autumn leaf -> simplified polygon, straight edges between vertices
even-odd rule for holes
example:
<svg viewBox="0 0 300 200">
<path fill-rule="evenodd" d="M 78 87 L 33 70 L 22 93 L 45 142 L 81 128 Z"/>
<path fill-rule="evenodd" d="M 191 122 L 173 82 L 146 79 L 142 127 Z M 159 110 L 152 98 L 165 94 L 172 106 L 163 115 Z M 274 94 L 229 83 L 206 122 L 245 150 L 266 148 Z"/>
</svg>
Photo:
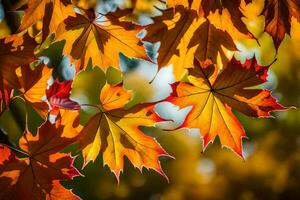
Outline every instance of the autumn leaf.
<svg viewBox="0 0 300 200">
<path fill-rule="evenodd" d="M 1 106 L 0 111 L 1 111 L 8 107 L 8 104 L 10 100 L 12 89 L 20 87 L 17 76 L 15 71 L 19 66 L 28 64 L 34 61 L 36 58 L 34 54 L 34 50 L 37 44 L 34 39 L 27 34 L 22 35 L 16 35 L 8 36 L 4 38 L 0 39 L 0 100 Z"/>
<path fill-rule="evenodd" d="M 204 61 L 207 59 L 211 59 L 214 63 L 218 63 L 218 59 L 221 59 L 222 67 L 227 64 L 228 61 L 231 56 L 225 55 L 227 54 L 226 50 L 233 51 L 237 51 L 236 47 L 232 38 L 228 33 L 218 29 L 207 20 L 202 24 L 201 24 L 197 30 L 195 32 L 188 46 L 188 48 L 192 48 L 196 46 L 197 48 L 195 53 L 195 57 L 202 61 Z"/>
<path fill-rule="evenodd" d="M 79 66 L 87 66 L 90 58 L 91 58 L 93 64 L 105 70 L 110 66 L 114 67 L 119 66 L 119 53 L 121 52 L 127 56 L 141 58 L 149 60 L 141 40 L 137 38 L 137 34 L 141 31 L 142 27 L 129 22 L 122 21 L 121 18 L 128 12 L 120 10 L 117 10 L 104 16 L 100 14 L 97 17 L 94 12 L 90 10 L 91 11 L 86 11 L 85 15 L 78 14 L 74 17 L 69 17 L 59 26 L 57 34 L 57 40 L 65 40 L 66 42 L 64 49 L 64 53 L 70 56 L 73 61 L 79 61 Z"/>
<path fill-rule="evenodd" d="M 269 33 L 272 37 L 273 38 L 276 49 L 277 49 L 284 38 L 286 34 L 290 34 L 291 26 L 291 21 L 292 17 L 295 17 L 300 23 L 300 1 L 296 0 L 288 0 L 284 1 L 278 0 L 266 0 L 264 8 L 261 14 L 265 16 L 265 31 Z"/>
<path fill-rule="evenodd" d="M 60 199 L 69 200 L 80 200 L 81 198 L 76 195 L 75 195 L 69 190 L 65 188 L 61 185 L 59 181 L 53 181 L 52 185 L 53 187 L 49 194 L 46 195 L 46 200 L 62 200 Z"/>
<path fill-rule="evenodd" d="M 213 60 L 221 69 L 228 61 L 232 56 L 236 48 L 233 37 L 225 30 L 221 30 L 211 23 L 210 20 L 204 18 L 198 17 L 196 11 L 187 9 L 182 6 L 177 6 L 175 10 L 171 9 L 165 10 L 161 16 L 153 18 L 154 22 L 146 28 L 147 34 L 143 40 L 153 43 L 161 42 L 158 54 L 157 62 L 160 67 L 166 66 L 172 64 L 174 68 L 174 73 L 176 80 L 180 80 L 185 74 L 187 68 L 193 68 L 193 61 L 195 57 L 201 61 L 205 61 L 207 58 Z"/>
<path fill-rule="evenodd" d="M 47 100 L 49 104 L 51 112 L 56 115 L 59 110 L 60 109 L 79 110 L 80 108 L 79 104 L 71 100 L 70 99 L 70 93 L 72 81 L 65 81 L 60 83 L 56 80 L 47 90 L 48 82 L 52 74 L 52 70 L 45 65 L 40 65 L 36 69 L 32 69 L 28 66 L 24 66 L 20 68 L 19 80 L 20 86 L 20 91 L 23 92 L 25 99 L 30 102 L 33 106 L 41 115 L 44 119 L 48 113 L 49 108 L 45 100 Z"/>
<path fill-rule="evenodd" d="M 27 29 L 34 24 L 41 20 L 43 21 L 43 25 L 42 29 L 43 35 L 43 39 L 44 39 L 51 33 L 56 32 L 58 25 L 65 19 L 69 16 L 74 16 L 75 14 L 74 8 L 70 0 L 29 0 L 27 4 L 24 16 L 21 24 L 19 28 L 20 33 L 21 32 Z"/>
<path fill-rule="evenodd" d="M 170 156 L 159 144 L 154 138 L 146 135 L 140 130 L 140 126 L 154 126 L 156 122 L 161 121 L 154 111 L 154 105 L 142 105 L 136 106 L 128 110 L 124 110 L 123 107 L 127 104 L 131 97 L 131 94 L 127 91 L 123 89 L 121 85 L 114 86 L 106 85 L 102 89 L 100 96 L 101 105 L 98 105 L 100 111 L 90 118 L 90 119 L 80 133 L 80 147 L 84 156 L 85 164 L 96 159 L 101 150 L 103 154 L 103 161 L 106 166 L 107 164 L 119 181 L 119 176 L 124 166 L 124 156 L 126 156 L 133 165 L 141 171 L 143 167 L 153 169 L 162 175 L 166 177 L 162 169 L 158 158 L 161 156 Z"/>
<path fill-rule="evenodd" d="M 15 72 L 16 68 L 33 62 L 36 58 L 34 54 L 34 50 L 37 44 L 33 38 L 31 38 L 28 34 L 20 35 L 13 35 L 0 39 L 0 74 L 1 82 L 6 79 L 7 86 L 11 88 L 15 88 L 19 87 L 18 78 Z M 2 87 L 3 82 L 0 86 Z"/>
<path fill-rule="evenodd" d="M 292 20 L 300 21 L 300 0 L 267 0 L 247 6 L 253 0 L 125 0 L 121 2 L 76 0 L 27 0 L 19 3 L 26 4 L 20 8 L 24 13 L 21 23 L 11 18 L 9 0 L 4 5 L 4 24 L 7 30 L 17 24 L 21 24 L 17 34 L 0 39 L 0 139 L 4 143 L 0 143 L 0 199 L 52 199 L 81 199 L 60 183 L 63 179 L 67 181 L 80 174 L 73 165 L 74 159 L 69 153 L 61 153 L 73 143 L 72 150 L 83 155 L 83 167 L 101 157 L 104 163 L 115 175 L 118 181 L 126 159 L 142 172 L 143 168 L 152 169 L 168 179 L 160 165 L 160 157 L 171 157 L 154 137 L 143 132 L 145 127 L 171 130 L 183 128 L 200 130 L 204 149 L 218 137 L 222 146 L 229 148 L 243 158 L 243 139 L 247 135 L 236 113 L 252 117 L 271 117 L 271 111 L 288 109 L 278 103 L 269 90 L 260 88 L 266 83 L 269 66 L 262 68 L 254 58 L 249 59 L 251 53 L 265 53 L 260 50 L 266 48 L 261 37 L 260 48 L 256 49 L 251 48 L 257 40 L 247 40 L 253 36 L 247 29 L 245 22 L 251 31 L 265 18 L 265 29 L 273 38 L 277 49 L 286 34 L 290 34 Z M 235 52 L 246 59 L 245 64 L 235 59 Z M 155 59 L 150 60 L 146 51 Z M 67 81 L 59 82 L 56 77 Z M 35 35 L 34 39 L 28 34 Z"/>
<path fill-rule="evenodd" d="M 45 65 L 43 64 L 37 67 L 38 68 L 33 69 L 28 65 L 17 68 L 16 73 L 18 77 L 19 87 L 14 89 L 19 89 L 19 91 L 23 93 L 24 99 L 33 106 L 33 107 L 39 114 L 42 118 L 46 119 L 48 112 L 49 109 L 47 104 L 43 98 L 46 97 L 46 89 L 48 85 L 49 80 L 52 75 L 52 69 L 49 68 Z"/>
<path fill-rule="evenodd" d="M 233 25 L 241 32 L 245 34 L 249 33 L 248 32 L 245 24 L 243 23 L 242 18 L 244 16 L 240 8 L 241 0 L 189 0 L 167 0 L 167 6 L 170 7 L 175 7 L 179 5 L 181 5 L 190 9 L 197 11 L 198 15 L 201 16 L 208 17 L 210 14 L 218 12 L 221 16 L 223 12 L 231 13 L 228 15 L 230 16 L 229 20 L 232 21 Z M 224 22 L 226 22 L 225 19 Z"/>
<path fill-rule="evenodd" d="M 5 146 L 1 145 L 0 148 L 1 153 L 0 160 L 0 183 L 1 187 L 0 196 L 1 199 L 44 199 L 46 198 L 51 199 L 56 196 L 55 191 L 60 191 L 62 196 L 66 195 L 71 196 L 68 190 L 63 191 L 58 181 L 71 179 L 75 176 L 80 176 L 79 172 L 73 167 L 73 159 L 68 153 L 60 153 L 61 150 L 75 141 L 77 137 L 65 137 L 63 133 L 64 127 L 59 124 L 52 124 L 48 121 L 38 128 L 38 132 L 35 136 L 25 130 L 24 136 L 20 139 L 19 144 L 20 150 L 17 150 L 18 154 L 22 153 L 23 157 L 19 157 Z"/>
<path fill-rule="evenodd" d="M 27 33 L 23 35 L 11 35 L 0 39 L 0 63 L 1 69 L 6 67 L 4 66 L 15 66 L 13 67 L 24 65 L 30 63 L 36 59 L 35 55 L 34 54 L 34 49 L 36 48 L 37 44 L 33 38 L 31 38 Z"/>
<path fill-rule="evenodd" d="M 154 23 L 146 27 L 147 34 L 142 40 L 153 43 L 161 42 L 160 47 L 158 51 L 158 56 L 157 60 L 159 68 L 167 65 L 172 64 L 174 68 L 174 73 L 176 80 L 180 80 L 185 73 L 185 69 L 192 67 L 192 63 L 194 56 L 195 48 L 188 48 L 188 44 L 196 29 L 201 24 L 201 20 L 197 19 L 197 14 L 195 11 L 191 11 L 187 10 L 181 6 L 182 7 L 177 7 L 176 12 L 170 9 L 163 11 L 162 16 L 153 17 Z"/>
<path fill-rule="evenodd" d="M 231 149 L 240 156 L 243 156 L 242 151 L 242 138 L 246 137 L 244 129 L 239 121 L 232 112 L 232 108 L 246 115 L 253 117 L 271 117 L 270 112 L 276 110 L 285 110 L 285 108 L 276 102 L 275 98 L 271 96 L 271 91 L 262 89 L 251 89 L 249 88 L 266 82 L 268 67 L 262 67 L 258 65 L 255 59 L 248 60 L 243 64 L 233 58 L 228 64 L 224 71 L 220 72 L 214 64 L 210 61 L 201 62 L 195 61 L 196 68 L 190 71 L 189 83 L 182 82 L 177 85 L 175 95 L 169 99 L 170 101 L 181 108 L 189 106 L 193 106 L 182 127 L 195 128 L 199 128 L 204 141 L 203 145 L 205 149 L 209 143 L 214 141 L 215 137 L 219 136 L 222 145 Z"/>
<path fill-rule="evenodd" d="M 78 139 L 79 132 L 81 131 L 83 127 L 80 123 L 80 115 L 78 110 L 74 110 L 60 109 L 58 113 L 57 114 L 56 119 L 57 123 L 60 123 L 63 127 L 64 125 L 63 135 L 68 138 L 76 138 Z"/>
<path fill-rule="evenodd" d="M 21 86 L 21 90 L 24 94 L 24 96 L 29 102 L 34 103 L 43 102 L 42 98 L 47 95 L 46 94 L 46 90 L 48 83 L 47 83 L 50 78 L 52 74 L 52 69 L 48 68 L 47 66 L 42 64 L 35 69 L 31 69 L 30 66 L 24 66 L 20 68 L 20 74 L 18 74 L 19 81 Z"/>
<path fill-rule="evenodd" d="M 72 84 L 72 80 L 71 80 L 60 82 L 58 80 L 54 80 L 56 81 L 47 89 L 46 94 L 48 101 L 50 104 L 52 109 L 58 109 L 60 108 L 72 110 L 80 110 L 80 105 L 76 102 L 71 100 L 70 97 L 70 93 Z"/>
</svg>

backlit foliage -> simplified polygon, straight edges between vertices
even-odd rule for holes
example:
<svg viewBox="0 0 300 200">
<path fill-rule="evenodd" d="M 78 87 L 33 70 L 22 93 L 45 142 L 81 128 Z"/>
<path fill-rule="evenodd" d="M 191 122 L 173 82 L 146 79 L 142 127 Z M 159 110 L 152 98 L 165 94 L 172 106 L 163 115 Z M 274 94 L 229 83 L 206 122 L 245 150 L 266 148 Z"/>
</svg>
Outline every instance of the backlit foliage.
<svg viewBox="0 0 300 200">
<path fill-rule="evenodd" d="M 11 110 L 15 101 L 21 101 L 26 115 L 20 121 L 23 133 L 15 141 L 11 139 L 15 133 L 4 130 L 0 145 L 0 199 L 80 199 L 72 191 L 64 187 L 61 181 L 83 175 L 73 165 L 75 155 L 83 158 L 82 169 L 100 157 L 103 161 L 119 180 L 126 158 L 137 170 L 152 169 L 168 179 L 167 174 L 163 171 L 160 158 L 174 158 L 163 147 L 156 136 L 145 133 L 144 129 L 153 127 L 154 132 L 197 128 L 200 132 L 204 149 L 218 137 L 222 146 L 229 148 L 243 159 L 243 138 L 247 137 L 237 113 L 256 118 L 264 118 L 271 117 L 271 111 L 286 110 L 263 84 L 268 83 L 268 72 L 276 58 L 264 67 L 255 55 L 242 59 L 241 42 L 246 41 L 259 42 L 264 33 L 258 34 L 252 31 L 248 22 L 252 20 L 251 14 L 244 12 L 253 5 L 251 0 L 177 0 L 158 1 L 128 0 L 106 12 L 98 11 L 106 3 L 91 1 L 47 0 L 29 0 L 14 11 L 23 14 L 18 30 L 0 39 L 0 86 L 1 116 Z M 264 17 L 264 31 L 271 36 L 277 51 L 285 36 L 292 34 L 291 25 L 293 20 L 300 22 L 300 0 L 266 0 L 261 2 L 264 6 L 258 13 L 258 17 Z M 129 72 L 124 69 L 124 60 L 133 68 L 136 63 L 145 63 L 158 68 L 156 73 L 141 85 L 138 74 L 129 80 Z M 180 110 L 190 108 L 177 126 L 162 126 L 176 121 L 158 111 L 157 106 L 162 102 L 170 102 Z M 164 82 L 170 94 L 149 100 L 141 94 L 154 93 L 149 88 L 156 84 L 156 90 L 163 90 L 164 73 L 172 66 L 172 84 Z M 74 75 L 67 79 L 63 74 L 59 60 L 65 60 L 70 63 L 63 68 Z M 158 46 L 157 54 L 151 55 L 148 45 Z M 148 23 L 143 23 L 141 16 L 145 14 L 151 15 Z M 128 83 L 136 81 L 136 85 L 130 87 Z"/>
</svg>

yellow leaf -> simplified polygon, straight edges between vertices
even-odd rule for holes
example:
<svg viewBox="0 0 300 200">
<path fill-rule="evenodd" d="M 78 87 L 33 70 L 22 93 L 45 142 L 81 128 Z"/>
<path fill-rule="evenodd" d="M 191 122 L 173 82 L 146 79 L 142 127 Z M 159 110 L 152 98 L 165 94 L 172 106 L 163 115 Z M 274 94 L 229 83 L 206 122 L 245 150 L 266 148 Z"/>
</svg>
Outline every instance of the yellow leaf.
<svg viewBox="0 0 300 200">
<path fill-rule="evenodd" d="M 80 142 L 80 146 L 82 150 L 85 161 L 85 165 L 89 162 L 95 160 L 100 152 L 101 150 L 103 154 L 103 162 L 108 166 L 118 179 L 121 172 L 124 166 L 124 156 L 126 156 L 135 167 L 141 170 L 144 167 L 153 169 L 164 176 L 165 176 L 161 168 L 159 158 L 161 156 L 170 156 L 159 144 L 154 138 L 146 135 L 140 130 L 140 126 L 154 126 L 159 120 L 153 109 L 155 105 L 146 106 L 140 105 L 125 111 L 122 107 L 129 101 L 129 94 L 121 90 L 120 86 L 116 86 L 110 90 L 116 90 L 108 93 L 105 87 L 100 96 L 102 103 L 99 107 L 99 112 L 92 117 L 90 119 L 80 133 L 81 137 Z M 119 91 L 120 95 L 116 95 Z"/>
<path fill-rule="evenodd" d="M 149 59 L 147 55 L 144 47 L 137 35 L 141 31 L 141 27 L 130 22 L 125 22 L 119 20 L 127 12 L 118 10 L 114 13 L 110 13 L 105 16 L 101 15 L 96 17 L 92 11 L 87 11 L 86 15 L 82 15 L 78 14 L 74 17 L 68 17 L 58 29 L 57 40 L 65 40 L 66 42 L 64 49 L 64 53 L 70 56 L 73 61 L 78 61 L 77 65 L 78 65 L 82 68 L 86 67 L 90 58 L 91 58 L 93 65 L 96 65 L 105 71 L 109 66 L 115 67 L 119 66 L 119 53 L 122 52 L 125 56 Z"/>
</svg>

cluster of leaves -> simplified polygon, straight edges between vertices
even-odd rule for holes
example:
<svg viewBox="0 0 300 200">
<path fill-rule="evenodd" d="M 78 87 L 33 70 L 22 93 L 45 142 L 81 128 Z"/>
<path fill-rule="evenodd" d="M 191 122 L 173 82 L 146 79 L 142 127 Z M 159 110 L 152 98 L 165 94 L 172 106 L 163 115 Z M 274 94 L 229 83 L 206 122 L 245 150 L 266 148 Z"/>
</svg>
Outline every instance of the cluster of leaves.
<svg viewBox="0 0 300 200">
<path fill-rule="evenodd" d="M 92 80 L 100 83 L 93 88 L 99 93 L 94 104 L 82 104 L 69 96 L 76 91 L 82 76 L 95 73 L 95 68 L 107 73 L 111 66 L 119 69 L 120 53 L 128 57 L 137 58 L 156 63 L 160 69 L 171 64 L 176 82 L 172 85 L 173 93 L 164 100 L 170 102 L 181 108 L 192 107 L 182 124 L 178 128 L 198 128 L 203 139 L 204 148 L 218 136 L 222 145 L 228 147 L 242 157 L 242 138 L 246 136 L 244 129 L 232 110 L 235 110 L 252 117 L 270 117 L 270 111 L 287 109 L 278 103 L 269 90 L 259 89 L 257 86 L 267 81 L 268 66 L 264 67 L 259 65 L 254 57 L 243 63 L 234 58 L 234 53 L 237 49 L 236 42 L 241 39 L 254 37 L 243 22 L 242 4 L 250 4 L 251 0 L 167 0 L 160 16 L 153 17 L 153 23 L 143 26 L 131 21 L 137 1 L 132 1 L 132 9 L 119 9 L 105 14 L 97 13 L 92 9 L 82 8 L 77 1 L 61 0 L 30 0 L 19 9 L 25 12 L 18 32 L 0 39 L 0 91 L 1 113 L 10 108 L 10 104 L 15 98 L 20 98 L 38 113 L 44 121 L 35 133 L 31 133 L 26 125 L 18 146 L 7 141 L 0 144 L 0 184 L 2 188 L 0 195 L 0 199 L 76 199 L 80 198 L 63 187 L 59 182 L 81 175 L 73 166 L 73 157 L 68 153 L 61 153 L 67 146 L 76 143 L 84 158 L 84 166 L 97 158 L 101 151 L 103 158 L 103 163 L 108 166 L 118 179 L 123 169 L 125 156 L 138 169 L 147 168 L 153 169 L 167 178 L 160 165 L 159 156 L 171 157 L 154 138 L 147 135 L 139 128 L 143 126 L 153 126 L 157 123 L 167 121 L 157 114 L 154 103 L 147 103 L 130 104 L 134 96 L 132 91 L 126 90 L 121 82 L 113 84 L 105 80 Z M 277 49 L 285 34 L 289 34 L 291 18 L 295 17 L 300 23 L 300 2 L 296 0 L 281 1 L 277 0 L 266 0 L 264 9 L 261 14 L 265 16 L 265 29 L 273 38 Z M 39 52 L 46 49 L 45 44 L 54 36 L 52 43 L 64 41 L 63 52 L 75 66 L 75 77 L 71 80 L 60 81 L 56 79 L 50 83 L 49 79 L 55 77 L 53 66 L 45 64 L 39 56 Z M 143 41 L 154 43 L 160 42 L 157 60 L 151 60 L 146 52 Z M 80 112 L 85 107 L 94 107 L 97 111 L 92 114 L 86 122 L 82 122 Z M 144 29 L 146 34 L 142 39 L 137 36 Z"/>
</svg>

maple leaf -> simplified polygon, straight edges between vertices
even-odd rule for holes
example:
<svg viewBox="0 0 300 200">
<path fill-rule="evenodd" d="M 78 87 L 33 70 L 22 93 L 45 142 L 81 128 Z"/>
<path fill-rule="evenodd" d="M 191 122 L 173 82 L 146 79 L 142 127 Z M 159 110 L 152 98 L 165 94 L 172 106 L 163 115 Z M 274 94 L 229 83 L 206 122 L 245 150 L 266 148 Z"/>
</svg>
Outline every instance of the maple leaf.
<svg viewBox="0 0 300 200">
<path fill-rule="evenodd" d="M 79 132 L 82 130 L 82 126 L 80 123 L 80 118 L 79 111 L 77 110 L 72 110 L 60 109 L 58 113 L 57 114 L 56 119 L 57 123 L 59 123 L 64 126 L 63 135 L 68 138 L 76 138 L 78 139 Z"/>
<path fill-rule="evenodd" d="M 229 12 L 230 14 L 230 19 L 233 23 L 234 26 L 241 32 L 245 34 L 249 33 L 248 32 L 245 24 L 243 23 L 242 18 L 244 16 L 240 9 L 241 0 L 167 0 L 167 6 L 170 7 L 175 7 L 179 5 L 183 5 L 183 6 L 191 9 L 197 11 L 198 15 L 201 16 L 207 17 L 211 14 L 217 12 L 221 14 L 224 12 Z"/>
<path fill-rule="evenodd" d="M 165 66 L 173 63 L 175 79 L 180 80 L 185 74 L 187 68 L 193 68 L 193 63 L 194 57 L 202 61 L 207 59 L 211 59 L 220 66 L 225 66 L 229 59 L 232 57 L 233 53 L 229 55 L 227 52 L 236 50 L 233 38 L 227 31 L 219 29 L 207 19 L 198 17 L 196 11 L 187 9 L 182 6 L 178 6 L 174 9 L 176 10 L 170 9 L 163 11 L 162 16 L 154 17 L 154 23 L 150 25 L 146 28 L 148 34 L 142 39 L 152 43 L 161 42 L 158 52 L 158 56 L 157 61 L 159 66 Z M 220 60 L 222 62 L 216 62 Z"/>
<path fill-rule="evenodd" d="M 162 169 L 158 158 L 161 156 L 170 156 L 159 144 L 154 138 L 146 135 L 140 130 L 140 126 L 153 126 L 156 122 L 161 121 L 154 111 L 154 105 L 142 105 L 136 106 L 128 110 L 123 109 L 124 105 L 127 104 L 131 97 L 131 94 L 127 91 L 123 89 L 121 85 L 113 86 L 105 85 L 102 90 L 100 95 L 101 105 L 99 105 L 99 112 L 90 118 L 81 132 L 80 146 L 85 160 L 85 164 L 96 159 L 101 150 L 103 153 L 103 161 L 106 166 L 107 164 L 119 181 L 119 176 L 124 166 L 124 156 L 126 156 L 133 165 L 140 170 L 144 167 L 153 169 L 162 175 L 166 177 Z"/>
<path fill-rule="evenodd" d="M 119 65 L 119 53 L 121 52 L 127 56 L 141 58 L 149 60 L 144 47 L 140 39 L 137 38 L 137 34 L 141 31 L 142 27 L 129 22 L 121 21 L 122 17 L 127 14 L 126 10 L 120 10 L 96 17 L 95 13 L 90 10 L 84 15 L 78 14 L 74 17 L 69 17 L 59 26 L 57 34 L 57 40 L 64 40 L 66 41 L 64 49 L 64 53 L 70 56 L 73 61 L 80 61 L 78 65 L 83 66 L 87 66 L 90 58 L 91 58 L 93 64 L 105 70 L 110 66 L 115 67 Z"/>
<path fill-rule="evenodd" d="M 37 133 L 34 137 L 30 132 L 25 131 L 24 136 L 20 139 L 19 144 L 20 150 L 15 150 L 25 155 L 21 157 L 17 157 L 11 150 L 0 144 L 1 157 L 0 155 L 0 184 L 2 189 L 0 192 L 0 198 L 3 199 L 46 199 L 44 198 L 52 199 L 54 191 L 60 191 L 64 194 L 70 196 L 68 191 L 63 192 L 61 187 L 57 181 L 71 179 L 75 176 L 79 176 L 80 174 L 73 166 L 73 158 L 68 154 L 58 152 L 75 141 L 77 137 L 65 137 L 63 133 L 64 127 L 57 123 L 53 124 L 47 121 L 39 128 Z"/>
<path fill-rule="evenodd" d="M 50 78 L 52 75 L 52 69 L 48 68 L 47 65 L 41 65 L 36 68 L 37 69 L 31 69 L 28 65 L 20 68 L 19 74 L 18 72 L 18 77 L 20 85 L 21 86 L 20 91 L 24 93 L 24 96 L 29 102 L 34 103 L 43 102 L 42 98 L 47 95 L 46 94 L 46 90 L 48 83 L 47 83 Z"/>
<path fill-rule="evenodd" d="M 72 84 L 72 80 L 60 82 L 57 80 L 55 80 L 55 81 L 49 88 L 46 92 L 46 94 L 48 101 L 51 106 L 51 108 L 55 110 L 60 108 L 72 110 L 80 110 L 80 105 L 76 102 L 71 100 L 70 97 L 70 93 Z"/>
<path fill-rule="evenodd" d="M 195 52 L 195 57 L 202 61 L 205 61 L 206 59 L 210 59 L 215 63 L 216 63 L 219 55 L 221 59 L 223 64 L 227 64 L 228 60 L 228 56 L 226 54 L 226 49 L 232 51 L 233 51 L 237 50 L 233 40 L 231 36 L 228 33 L 216 28 L 216 27 L 207 20 L 202 24 L 200 25 L 198 29 L 194 32 L 194 34 L 189 43 L 188 48 L 192 48 L 196 46 L 197 48 Z"/>
<path fill-rule="evenodd" d="M 204 150 L 209 143 L 214 141 L 215 137 L 219 136 L 222 145 L 231 149 L 242 157 L 242 138 L 246 136 L 243 128 L 241 124 L 232 112 L 232 108 L 246 115 L 253 117 L 270 117 L 270 112 L 276 110 L 284 110 L 285 108 L 276 102 L 275 98 L 271 96 L 270 90 L 256 89 L 249 89 L 248 87 L 255 86 L 266 82 L 268 67 L 262 67 L 257 64 L 255 59 L 248 60 L 243 64 L 233 58 L 225 69 L 220 74 L 216 66 L 210 61 L 201 62 L 195 61 L 196 68 L 192 69 L 189 78 L 189 83 L 180 82 L 176 87 L 176 96 L 170 97 L 170 101 L 181 108 L 189 106 L 192 106 L 192 109 L 188 115 L 182 126 L 192 128 L 199 128 L 204 141 Z"/>
<path fill-rule="evenodd" d="M 23 35 L 11 35 L 0 39 L 0 64 L 1 68 L 5 67 L 6 66 L 19 66 L 30 63 L 36 59 L 35 55 L 34 54 L 34 49 L 35 49 L 37 45 L 36 41 L 32 38 L 26 33 Z"/>
<path fill-rule="evenodd" d="M 197 27 L 201 24 L 197 18 L 197 14 L 195 11 L 191 11 L 187 10 L 181 6 L 176 9 L 175 13 L 172 9 L 164 10 L 162 16 L 158 16 L 153 18 L 154 23 L 146 27 L 147 34 L 142 40 L 153 43 L 161 42 L 160 47 L 158 51 L 158 59 L 157 57 L 158 66 L 161 67 L 173 64 L 174 69 L 174 73 L 176 80 L 180 80 L 185 73 L 185 68 L 189 68 L 192 67 L 192 62 L 194 57 L 195 49 L 193 48 L 188 49 L 188 44 Z"/>
<path fill-rule="evenodd" d="M 79 104 L 74 101 L 70 100 L 70 93 L 72 81 L 57 82 L 59 81 L 55 80 L 53 84 L 47 89 L 48 82 L 52 74 L 52 69 L 48 68 L 46 65 L 42 65 L 33 70 L 28 66 L 24 66 L 20 68 L 19 80 L 20 86 L 20 91 L 23 92 L 25 99 L 30 102 L 38 113 L 44 118 L 47 116 L 49 108 L 44 98 L 46 97 L 50 105 L 49 105 L 51 110 L 51 114 L 57 115 L 60 109 L 79 110 L 80 108 Z"/>
<path fill-rule="evenodd" d="M 43 99 L 46 95 L 46 89 L 48 85 L 48 81 L 52 75 L 53 70 L 47 67 L 48 66 L 43 64 L 37 67 L 38 68 L 33 69 L 28 65 L 27 65 L 17 68 L 16 73 L 18 77 L 18 79 L 19 87 L 15 88 L 22 92 L 24 97 L 33 107 L 39 114 L 42 118 L 46 119 L 48 112 L 49 109 L 47 104 Z"/>
<path fill-rule="evenodd" d="M 17 35 L 8 36 L 4 38 L 0 39 L 0 76 L 1 80 L 7 80 L 7 86 L 11 88 L 18 88 L 19 86 L 18 82 L 18 78 L 15 72 L 16 68 L 20 66 L 28 64 L 34 61 L 36 58 L 34 54 L 34 50 L 37 45 L 34 39 L 27 34 L 21 36 Z"/>
<path fill-rule="evenodd" d="M 57 28 L 61 22 L 69 16 L 74 16 L 75 14 L 73 5 L 72 5 L 70 0 L 29 0 L 26 7 L 25 14 L 23 18 L 22 22 L 19 28 L 20 33 L 21 32 L 25 30 L 34 24 L 41 20 L 43 21 L 43 26 L 42 30 L 43 34 L 43 39 L 45 39 L 48 34 L 51 33 L 56 32 Z"/>
<path fill-rule="evenodd" d="M 273 38 L 276 49 L 277 49 L 284 38 L 286 33 L 290 35 L 291 25 L 291 21 L 292 17 L 295 17 L 300 23 L 300 1 L 296 0 L 288 0 L 284 1 L 278 0 L 266 0 L 264 8 L 261 14 L 265 16 L 265 31 L 269 33 L 272 37 Z"/>
<path fill-rule="evenodd" d="M 10 100 L 11 94 L 12 89 L 20 87 L 17 76 L 15 71 L 19 66 L 28 64 L 34 61 L 36 58 L 34 54 L 34 50 L 37 44 L 34 39 L 27 34 L 25 34 L 20 36 L 18 35 L 7 36 L 7 37 L 0 39 L 0 98 L 1 106 L 0 111 L 8 107 L 8 104 Z"/>
<path fill-rule="evenodd" d="M 74 194 L 69 190 L 65 188 L 61 185 L 59 181 L 53 181 L 52 185 L 53 187 L 49 194 L 46 195 L 46 200 L 62 200 L 60 199 L 69 200 L 80 200 L 81 198 Z"/>
</svg>

